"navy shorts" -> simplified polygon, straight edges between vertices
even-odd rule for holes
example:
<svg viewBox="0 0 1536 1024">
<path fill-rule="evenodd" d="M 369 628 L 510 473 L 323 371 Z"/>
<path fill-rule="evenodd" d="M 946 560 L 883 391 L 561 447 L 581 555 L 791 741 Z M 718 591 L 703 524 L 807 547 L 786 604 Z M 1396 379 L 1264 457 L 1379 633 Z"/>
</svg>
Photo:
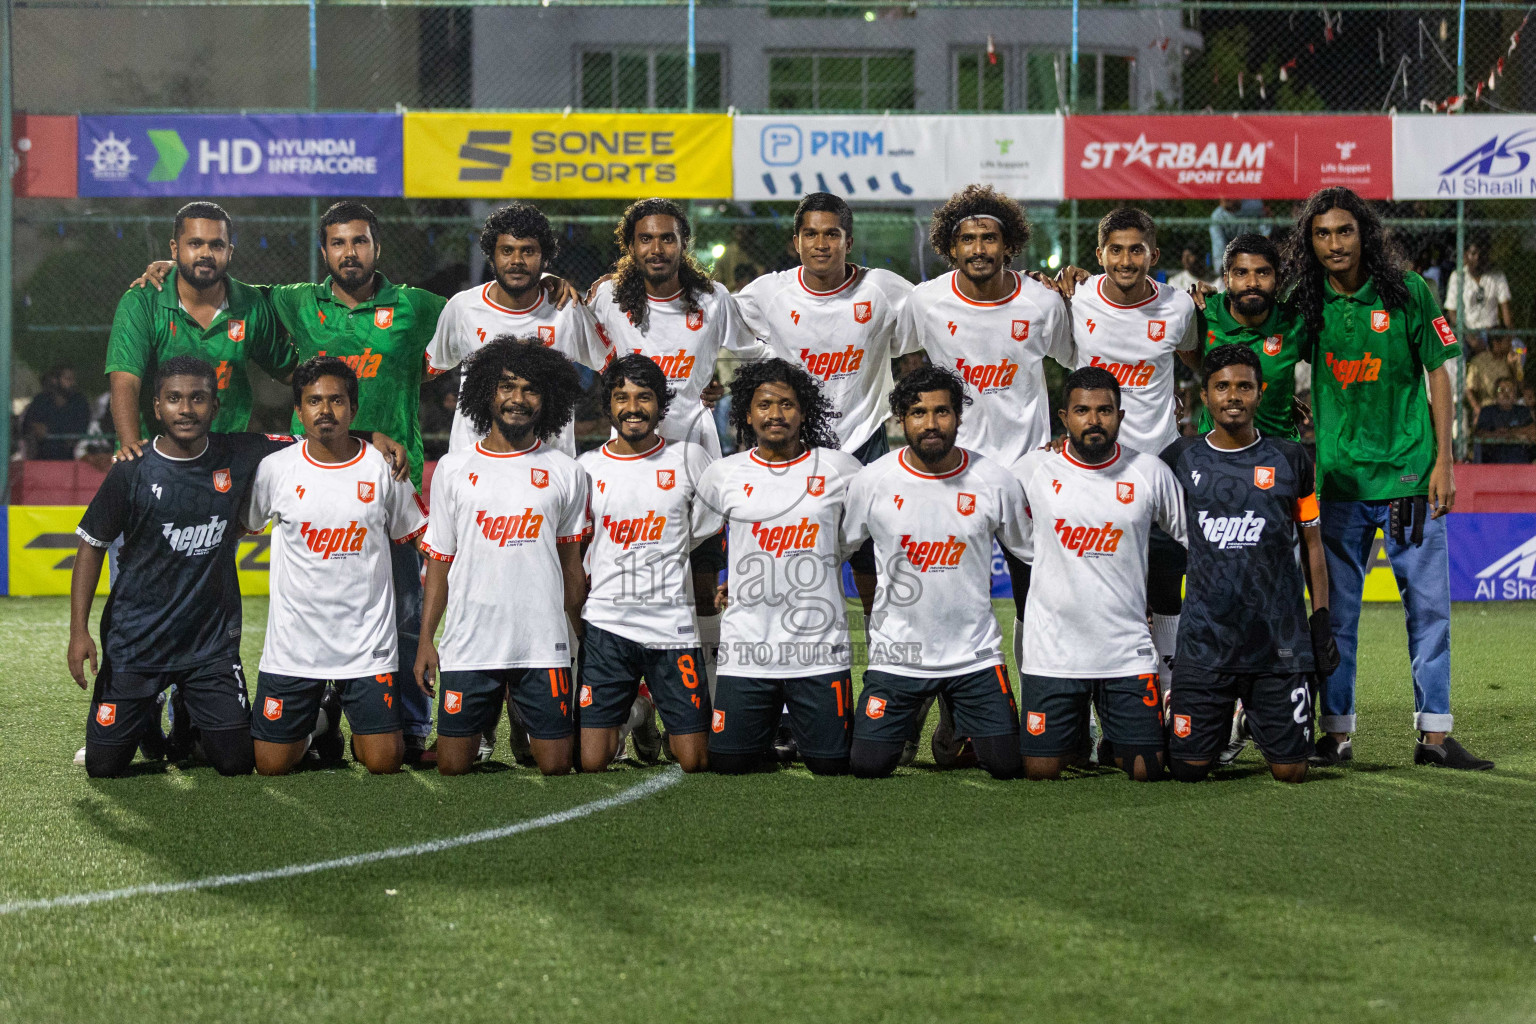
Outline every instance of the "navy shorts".
<svg viewBox="0 0 1536 1024">
<path fill-rule="evenodd" d="M 851 739 L 851 673 L 844 671 L 802 677 L 772 678 L 719 675 L 710 727 L 709 750 L 721 754 L 756 754 L 770 749 L 784 708 L 787 704 L 791 731 L 802 757 L 840 759 L 848 756 Z"/>
<path fill-rule="evenodd" d="M 1005 666 L 995 665 L 957 676 L 930 678 L 911 676 L 872 669 L 865 672 L 858 702 L 855 732 L 858 739 L 879 742 L 906 742 L 915 738 L 920 724 L 917 717 L 929 697 L 943 695 L 950 701 L 957 736 L 972 738 L 1016 735 L 1019 729 L 1018 710 Z"/>
<path fill-rule="evenodd" d="M 299 741 L 312 733 L 316 724 L 319 705 L 326 683 L 333 682 L 338 688 L 347 720 L 353 735 L 377 735 L 401 731 L 398 691 L 394 672 L 363 677 L 331 680 L 305 678 L 259 672 L 254 714 L 251 718 L 253 739 L 271 743 L 290 743 Z"/>
<path fill-rule="evenodd" d="M 1080 679 L 1022 674 L 1019 694 L 1023 712 L 1021 747 L 1024 757 L 1054 758 L 1072 756 L 1088 748 L 1090 702 L 1097 709 L 1104 735 L 1111 743 L 1127 748 L 1164 748 L 1163 697 L 1156 672 L 1122 677 Z"/>
<path fill-rule="evenodd" d="M 708 727 L 711 708 L 707 682 L 703 675 L 704 657 L 701 648 L 651 648 L 588 623 L 580 646 L 578 676 L 578 703 L 581 727 L 595 729 L 619 728 L 626 722 L 643 677 L 669 735 L 702 734 Z"/>
<path fill-rule="evenodd" d="M 571 674 L 567 668 L 509 668 L 494 670 L 441 671 L 438 686 L 438 710 L 437 731 L 440 736 L 462 738 L 480 735 L 494 724 L 503 694 L 515 707 L 530 739 L 557 740 L 570 737 L 574 731 L 571 696 Z"/>
<path fill-rule="evenodd" d="M 1170 703 L 1171 736 L 1168 742 L 1170 757 L 1192 762 L 1212 761 L 1229 741 L 1235 701 L 1242 700 L 1249 730 L 1265 761 L 1272 764 L 1295 764 L 1306 760 L 1313 753 L 1311 696 L 1305 675 L 1294 673 L 1234 673 L 1181 669 L 1176 661 Z"/>
<path fill-rule="evenodd" d="M 239 661 L 225 660 L 187 669 L 149 673 L 114 670 L 109 662 L 103 661 L 95 681 L 87 732 L 87 743 L 111 745 L 136 744 L 152 723 L 158 724 L 159 707 L 155 698 L 172 684 L 178 686 L 193 724 L 201 730 L 212 731 L 249 728 L 250 719 L 246 685 Z"/>
</svg>

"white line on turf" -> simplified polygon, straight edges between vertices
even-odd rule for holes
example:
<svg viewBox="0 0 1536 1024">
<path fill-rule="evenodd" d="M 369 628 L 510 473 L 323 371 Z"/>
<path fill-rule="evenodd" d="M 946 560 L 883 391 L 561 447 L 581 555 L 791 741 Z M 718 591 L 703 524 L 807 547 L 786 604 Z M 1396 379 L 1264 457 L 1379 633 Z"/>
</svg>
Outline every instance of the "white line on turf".
<svg viewBox="0 0 1536 1024">
<path fill-rule="evenodd" d="M 674 765 L 641 783 L 608 797 L 525 821 L 451 837 L 326 860 L 239 874 L 219 875 L 177 882 L 155 883 L 41 899 L 0 903 L 0 916 L 28 911 L 92 905 L 144 895 L 163 895 L 240 885 L 301 876 L 335 869 L 355 867 L 376 862 L 436 853 L 464 846 L 486 842 L 565 823 L 638 801 L 677 784 L 682 778 L 682 770 Z"/>
</svg>

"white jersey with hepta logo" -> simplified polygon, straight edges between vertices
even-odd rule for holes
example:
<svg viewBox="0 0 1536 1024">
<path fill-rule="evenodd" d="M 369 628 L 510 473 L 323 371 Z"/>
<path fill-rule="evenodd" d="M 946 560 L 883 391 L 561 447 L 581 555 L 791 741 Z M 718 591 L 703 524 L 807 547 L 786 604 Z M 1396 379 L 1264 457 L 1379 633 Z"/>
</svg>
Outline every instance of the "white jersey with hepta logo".
<svg viewBox="0 0 1536 1024">
<path fill-rule="evenodd" d="M 449 453 L 439 461 L 431 483 L 434 512 L 423 543 L 429 557 L 449 563 L 447 607 L 439 650 L 442 671 L 493 670 L 512 668 L 568 668 L 572 662 L 558 544 L 580 542 L 589 528 L 586 476 L 574 460 L 539 442 L 522 452 L 491 453 L 478 443 L 468 449 Z"/>
<path fill-rule="evenodd" d="M 697 544 L 719 532 L 723 522 L 712 506 L 698 498 L 699 481 L 712 460 L 699 444 L 662 441 L 641 455 L 617 455 L 611 449 L 611 442 L 581 456 L 578 462 L 589 478 L 593 537 L 585 556 L 590 585 L 582 616 L 588 623 L 651 648 L 699 646 L 689 555 Z"/>
<path fill-rule="evenodd" d="M 745 360 L 765 358 L 772 353 L 752 337 L 726 287 L 714 281 L 712 290 L 697 297 L 698 311 L 688 312 L 681 292 L 667 299 L 648 298 L 648 314 L 643 325 L 636 327 L 614 300 L 612 279 L 600 283 L 591 307 L 603 340 L 616 356 L 630 353 L 643 354 L 657 363 L 666 375 L 675 394 L 657 433 L 670 440 L 689 441 L 700 445 L 715 459 L 722 454 L 711 410 L 705 407 L 700 396 L 712 378 L 721 348 L 739 352 Z"/>
<path fill-rule="evenodd" d="M 1192 351 L 1200 345 L 1198 315 L 1189 294 L 1151 280 L 1154 295 L 1140 303 L 1126 307 L 1109 301 L 1103 294 L 1104 275 L 1095 275 L 1078 287 L 1071 302 L 1072 329 L 1077 355 L 1076 367 L 1099 366 L 1110 372 L 1120 384 L 1124 417 L 1119 434 L 1120 444 L 1156 456 L 1179 435 L 1174 397 L 1176 351 Z"/>
<path fill-rule="evenodd" d="M 780 357 L 801 365 L 821 383 L 832 411 L 832 423 L 843 451 L 856 451 L 881 429 L 888 414 L 887 395 L 893 384 L 890 368 L 899 314 L 914 286 L 898 275 L 882 269 L 850 268 L 854 273 L 839 287 L 827 292 L 812 291 L 804 282 L 803 267 L 759 276 L 734 296 L 748 327 Z"/>
<path fill-rule="evenodd" d="M 1059 294 L 1025 275 L 1007 271 L 1015 285 L 1008 297 L 992 303 L 969 300 L 959 291 L 956 271 L 918 285 L 901 313 L 897 356 L 926 349 L 931 362 L 960 372 L 975 403 L 963 411 L 957 441 L 960 446 L 1005 465 L 1050 440 L 1049 402 L 1042 363 L 1046 355 L 1066 367 L 1073 362 L 1072 339 L 1066 310 Z"/>
<path fill-rule="evenodd" d="M 1025 613 L 1020 672 L 1067 678 L 1107 678 L 1156 672 L 1157 661 L 1147 621 L 1146 579 L 1149 535 L 1153 522 L 1182 544 L 1186 542 L 1183 495 L 1171 471 L 1158 457 L 1118 446 L 1114 457 L 1099 466 L 1085 465 L 1067 453 L 1042 450 L 1029 453 L 1014 467 L 1029 502 L 1031 582 Z"/>
<path fill-rule="evenodd" d="M 961 464 L 947 474 L 933 475 L 914 469 L 904 447 L 865 467 L 850 487 L 843 542 L 851 551 L 872 536 L 880 579 L 869 624 L 869 666 L 890 673 L 928 678 L 960 676 L 1003 663 L 1002 638 L 991 604 L 992 539 L 1017 555 L 1027 546 L 1025 500 L 1018 480 L 998 463 L 961 448 Z"/>
<path fill-rule="evenodd" d="M 790 462 L 770 463 L 760 458 L 755 448 L 717 461 L 706 470 L 699 487 L 699 499 L 714 509 L 727 522 L 729 604 L 720 621 L 719 673 L 758 678 L 784 678 L 847 671 L 852 664 L 841 572 L 847 549 L 840 547 L 839 535 L 848 485 L 862 467 L 854 456 L 838 450 L 813 448 Z"/>
<path fill-rule="evenodd" d="M 426 529 L 426 510 L 409 481 L 394 481 L 389 463 L 376 449 L 366 443 L 352 460 L 330 465 L 310 458 L 306 441 L 266 457 L 258 468 L 244 519 L 247 529 L 257 533 L 272 521 L 269 616 L 261 663 L 263 672 L 309 679 L 340 680 L 397 672 L 397 648 L 390 543 L 407 543 Z"/>
<path fill-rule="evenodd" d="M 428 373 L 435 375 L 452 370 L 486 343 L 506 333 L 520 338 L 535 337 L 572 361 L 600 371 L 609 354 L 597 331 L 591 311 L 582 303 L 572 302 L 561 311 L 541 293 L 535 305 L 519 310 L 503 306 L 490 299 L 494 281 L 459 292 L 448 300 L 437 322 L 436 330 L 427 348 Z M 450 452 L 468 448 L 485 435 L 477 433 L 460 410 L 455 410 L 451 427 Z M 573 459 L 576 453 L 573 419 L 551 443 Z"/>
</svg>

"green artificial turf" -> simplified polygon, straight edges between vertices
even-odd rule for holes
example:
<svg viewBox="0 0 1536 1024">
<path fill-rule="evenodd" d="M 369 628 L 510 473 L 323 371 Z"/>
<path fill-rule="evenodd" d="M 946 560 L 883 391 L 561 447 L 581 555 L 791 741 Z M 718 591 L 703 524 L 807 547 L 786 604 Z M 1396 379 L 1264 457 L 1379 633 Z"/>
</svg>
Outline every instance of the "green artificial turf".
<svg viewBox="0 0 1536 1024">
<path fill-rule="evenodd" d="M 1411 695 L 1400 609 L 1370 606 L 1362 620 L 1361 724 L 1353 767 L 1318 771 L 1300 788 L 1272 783 L 1253 751 L 1208 783 L 1137 785 L 1109 772 L 1051 783 L 995 782 L 979 771 L 935 772 L 926 753 L 892 780 L 817 779 L 798 769 L 745 778 L 689 777 L 644 800 L 564 824 L 458 849 L 254 884 L 0 915 L 0 1022 L 341 1021 L 855 1022 L 980 1021 L 1536 1021 L 1536 709 L 1531 698 L 1529 605 L 1457 606 L 1454 616 L 1456 730 L 1474 750 L 1500 762 L 1494 774 L 1465 775 L 1412 766 Z M 64 599 L 0 600 L 0 903 L 279 867 L 467 833 L 563 810 L 626 790 L 668 768 L 546 780 L 523 768 L 445 780 L 420 771 L 376 779 L 357 769 L 223 780 L 208 768 L 159 770 L 122 780 L 92 782 L 70 760 L 82 741 L 87 702 L 63 668 L 68 611 Z M 266 602 L 248 601 L 245 664 L 256 666 Z"/>
</svg>

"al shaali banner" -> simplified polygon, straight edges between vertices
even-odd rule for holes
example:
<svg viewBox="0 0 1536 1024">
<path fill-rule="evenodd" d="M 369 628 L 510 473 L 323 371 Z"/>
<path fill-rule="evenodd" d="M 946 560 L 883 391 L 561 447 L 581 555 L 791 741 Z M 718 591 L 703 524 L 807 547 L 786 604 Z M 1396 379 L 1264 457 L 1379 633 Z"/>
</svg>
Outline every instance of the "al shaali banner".
<svg viewBox="0 0 1536 1024">
<path fill-rule="evenodd" d="M 1433 114 L 1429 115 L 1399 115 L 1393 121 L 1394 198 L 1401 200 L 1432 199 L 1526 199 L 1536 197 L 1536 168 L 1531 161 L 1536 154 L 1536 114 Z"/>
</svg>

